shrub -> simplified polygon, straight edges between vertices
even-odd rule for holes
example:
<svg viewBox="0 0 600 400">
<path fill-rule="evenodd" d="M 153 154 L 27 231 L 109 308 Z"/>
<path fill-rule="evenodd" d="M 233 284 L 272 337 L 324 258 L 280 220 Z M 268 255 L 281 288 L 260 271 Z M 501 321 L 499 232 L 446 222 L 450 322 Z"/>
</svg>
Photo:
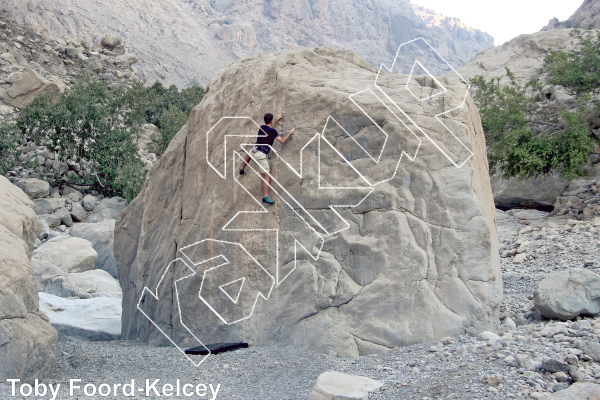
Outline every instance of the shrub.
<svg viewBox="0 0 600 400">
<path fill-rule="evenodd" d="M 170 141 L 186 122 L 190 112 L 202 99 L 205 92 L 203 88 L 199 86 L 193 86 L 179 91 L 177 87 L 172 85 L 166 89 L 159 81 L 148 87 L 144 87 L 142 83 L 139 83 L 132 88 L 129 95 L 134 106 L 135 114 L 144 121 L 156 125 L 159 133 L 152 138 L 153 142 L 151 146 L 151 150 L 159 155 L 163 153 L 166 149 Z"/>
<path fill-rule="evenodd" d="M 130 89 L 120 88 L 110 90 L 104 83 L 84 75 L 77 77 L 77 82 L 65 91 L 58 101 L 54 101 L 48 96 L 41 95 L 19 114 L 15 124 L 0 124 L 0 172 L 5 174 L 8 169 L 16 165 L 18 158 L 16 151 L 18 139 L 27 137 L 57 153 L 62 162 L 72 160 L 87 166 L 84 176 L 72 173 L 68 179 L 73 183 L 88 185 L 105 196 L 121 195 L 130 201 L 137 195 L 145 179 L 146 171 L 142 163 L 137 157 L 137 137 L 142 123 L 153 123 L 159 128 L 159 134 L 153 137 L 152 150 L 160 154 L 164 151 L 173 137 L 186 122 L 190 111 L 203 97 L 205 90 L 197 85 L 180 91 L 174 86 L 166 88 L 158 82 L 149 87 L 144 87 L 142 82 L 137 82 Z"/>
<path fill-rule="evenodd" d="M 75 85 L 67 89 L 58 101 L 54 101 L 48 96 L 41 96 L 37 98 L 17 116 L 15 128 L 19 134 L 32 138 L 36 144 L 46 146 L 50 149 L 55 150 L 62 161 L 71 160 L 78 162 L 89 161 L 89 170 L 84 177 L 71 176 L 75 183 L 89 184 L 99 192 L 107 196 L 121 195 L 128 189 L 116 180 L 120 169 L 125 165 L 134 161 L 137 152 L 136 137 L 138 126 L 133 121 L 132 112 L 129 106 L 124 89 L 109 90 L 103 82 L 96 81 L 86 76 L 81 76 Z"/>
<path fill-rule="evenodd" d="M 14 167 L 17 163 L 17 147 L 19 139 L 21 138 L 18 134 L 18 132 L 12 124 L 2 124 L 0 127 L 0 174 L 5 175 L 10 168 Z"/>
<path fill-rule="evenodd" d="M 589 96 L 600 93 L 600 31 L 574 29 L 571 33 L 572 37 L 577 40 L 575 47 L 571 50 L 567 51 L 558 51 L 550 50 L 548 55 L 544 58 L 544 69 L 550 74 L 548 83 L 561 86 L 570 94 L 578 98 L 589 100 Z"/>
<path fill-rule="evenodd" d="M 511 71 L 507 67 L 507 75 L 511 82 L 507 85 L 500 85 L 500 77 L 486 81 L 481 75 L 470 81 L 476 90 L 475 99 L 480 111 L 488 149 L 488 155 L 491 171 L 501 169 L 507 177 L 517 177 L 521 179 L 532 176 L 547 174 L 553 171 L 558 171 L 568 179 L 585 173 L 585 167 L 593 141 L 589 136 L 587 123 L 582 109 L 575 113 L 540 105 L 540 85 L 533 81 L 522 87 L 517 83 Z"/>
</svg>

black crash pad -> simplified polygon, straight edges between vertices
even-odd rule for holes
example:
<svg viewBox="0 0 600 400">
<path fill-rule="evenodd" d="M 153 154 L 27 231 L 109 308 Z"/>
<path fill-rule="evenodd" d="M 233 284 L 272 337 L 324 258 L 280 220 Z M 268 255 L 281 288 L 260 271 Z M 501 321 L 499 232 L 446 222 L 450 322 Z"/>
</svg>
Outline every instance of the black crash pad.
<svg viewBox="0 0 600 400">
<path fill-rule="evenodd" d="M 207 347 L 211 354 L 217 354 L 229 351 L 231 351 L 243 348 L 248 348 L 250 344 L 241 342 L 242 343 L 223 343 L 209 344 L 205 346 L 201 346 L 192 348 L 185 350 L 185 354 L 192 355 L 206 355 L 210 353 L 206 349 Z"/>
</svg>

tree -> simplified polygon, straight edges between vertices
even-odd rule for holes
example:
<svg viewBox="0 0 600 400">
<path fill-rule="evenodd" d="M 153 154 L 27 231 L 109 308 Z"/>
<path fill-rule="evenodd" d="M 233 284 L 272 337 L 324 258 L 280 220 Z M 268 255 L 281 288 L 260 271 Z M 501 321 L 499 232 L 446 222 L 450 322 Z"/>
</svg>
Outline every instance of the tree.
<svg viewBox="0 0 600 400">
<path fill-rule="evenodd" d="M 124 191 L 134 193 L 128 186 L 132 182 L 122 179 L 117 181 L 120 169 L 127 165 L 138 165 L 137 174 L 138 178 L 146 175 L 141 162 L 136 163 L 137 146 L 136 141 L 138 128 L 124 88 L 109 90 L 105 83 L 81 75 L 75 85 L 66 90 L 58 101 L 54 101 L 47 95 L 38 97 L 25 109 L 17 117 L 15 129 L 18 134 L 32 138 L 37 145 L 42 145 L 56 151 L 62 162 L 69 160 L 89 164 L 89 171 L 82 177 L 72 177 L 75 183 L 88 184 L 101 193 L 108 196 L 123 195 Z"/>
<path fill-rule="evenodd" d="M 476 92 L 475 99 L 480 111 L 488 149 L 488 156 L 491 170 L 501 169 L 507 177 L 517 177 L 522 180 L 527 177 L 546 174 L 557 171 L 569 179 L 584 173 L 592 143 L 588 133 L 588 127 L 582 110 L 576 113 L 570 113 L 541 103 L 541 86 L 536 82 L 530 82 L 524 86 L 519 85 L 511 71 L 507 67 L 506 71 L 511 83 L 507 85 L 500 85 L 500 78 L 494 78 L 487 81 L 480 75 L 470 81 Z"/>
<path fill-rule="evenodd" d="M 567 92 L 578 99 L 589 100 L 592 95 L 600 93 L 600 31 L 594 31 L 590 30 L 582 31 L 578 29 L 574 29 L 570 35 L 577 40 L 575 46 L 572 50 L 562 51 L 558 51 L 550 50 L 548 55 L 545 57 L 543 67 L 550 75 L 548 83 L 554 85 L 558 85 L 564 87 Z"/>
</svg>

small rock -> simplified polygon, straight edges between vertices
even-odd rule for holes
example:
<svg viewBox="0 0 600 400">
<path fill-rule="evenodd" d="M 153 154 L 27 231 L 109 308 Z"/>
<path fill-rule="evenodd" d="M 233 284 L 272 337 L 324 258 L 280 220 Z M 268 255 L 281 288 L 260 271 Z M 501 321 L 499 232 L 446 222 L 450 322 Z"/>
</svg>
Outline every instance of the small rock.
<svg viewBox="0 0 600 400">
<path fill-rule="evenodd" d="M 122 42 L 120 37 L 112 36 L 106 36 L 101 39 L 101 45 L 108 50 L 112 51 L 115 47 L 120 46 Z"/>
<path fill-rule="evenodd" d="M 557 372 L 565 372 L 570 370 L 571 366 L 568 364 L 549 357 L 544 357 L 542 361 L 542 368 L 547 371 L 552 373 Z"/>
<path fill-rule="evenodd" d="M 70 214 L 73 220 L 77 222 L 84 222 L 87 217 L 87 213 L 85 209 L 78 203 L 74 203 L 72 206 L 72 210 L 71 210 Z"/>
<path fill-rule="evenodd" d="M 59 218 L 60 218 L 61 224 L 62 224 L 68 227 L 72 227 L 73 225 L 73 220 L 69 212 L 66 208 L 62 208 L 53 213 L 53 214 Z"/>
<path fill-rule="evenodd" d="M 518 233 L 521 234 L 526 234 L 532 232 L 533 228 L 531 226 L 527 226 L 521 229 L 520 229 Z"/>
<path fill-rule="evenodd" d="M 90 212 L 94 210 L 94 209 L 98 203 L 98 199 L 94 196 L 90 195 L 86 195 L 83 199 L 83 207 L 86 211 Z"/>
<path fill-rule="evenodd" d="M 576 344 L 576 347 L 589 356 L 596 362 L 600 362 L 600 343 L 597 341 L 593 341 L 586 340 L 580 341 Z"/>
<path fill-rule="evenodd" d="M 555 318 L 565 320 L 573 319 L 578 316 L 583 315 L 594 315 L 600 313 L 600 275 L 587 270 L 574 268 L 556 273 L 546 278 L 539 284 L 534 293 L 534 306 L 542 315 L 548 318 Z"/>
<path fill-rule="evenodd" d="M 557 380 L 557 382 L 568 382 L 571 380 L 569 376 L 566 372 L 560 371 L 561 372 L 556 372 L 552 374 L 553 378 Z"/>
<path fill-rule="evenodd" d="M 521 264 L 526 261 L 527 257 L 527 254 L 523 253 L 519 253 L 521 254 L 518 254 L 514 257 L 513 262 L 515 264 Z"/>
<path fill-rule="evenodd" d="M 338 372 L 327 371 L 319 376 L 307 400 L 359 400 L 368 399 L 370 393 L 375 391 L 384 386 L 382 382 L 379 382 L 369 378 L 358 376 L 354 376 Z"/>
<path fill-rule="evenodd" d="M 492 374 L 490 375 L 484 376 L 482 380 L 484 384 L 486 384 L 490 386 L 497 386 L 503 382 L 504 380 L 503 376 L 499 374 Z"/>
</svg>

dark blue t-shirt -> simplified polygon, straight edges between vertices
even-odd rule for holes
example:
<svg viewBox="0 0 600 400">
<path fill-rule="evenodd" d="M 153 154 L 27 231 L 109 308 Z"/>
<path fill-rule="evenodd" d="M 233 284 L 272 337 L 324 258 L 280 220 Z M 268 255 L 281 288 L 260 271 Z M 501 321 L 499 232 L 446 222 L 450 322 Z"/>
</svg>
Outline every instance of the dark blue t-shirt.
<svg viewBox="0 0 600 400">
<path fill-rule="evenodd" d="M 259 130 L 257 139 L 256 143 L 257 145 L 257 149 L 265 154 L 269 154 L 270 150 L 270 146 L 272 146 L 274 142 L 276 137 L 279 136 L 278 132 L 273 128 L 266 125 L 262 125 Z"/>
</svg>

